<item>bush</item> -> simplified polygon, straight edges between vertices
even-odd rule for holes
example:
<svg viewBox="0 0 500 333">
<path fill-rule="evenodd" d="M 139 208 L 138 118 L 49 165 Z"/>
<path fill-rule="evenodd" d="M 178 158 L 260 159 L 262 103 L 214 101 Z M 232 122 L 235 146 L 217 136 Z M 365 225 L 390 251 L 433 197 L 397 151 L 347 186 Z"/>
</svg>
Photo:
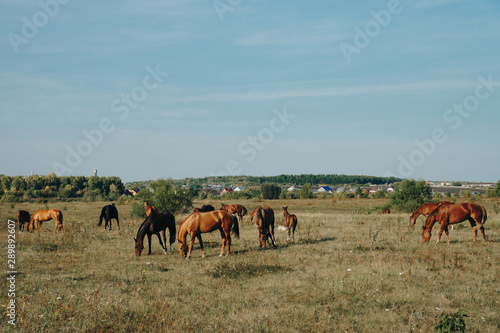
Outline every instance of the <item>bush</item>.
<svg viewBox="0 0 500 333">
<path fill-rule="evenodd" d="M 261 187 L 261 191 L 263 199 L 271 199 L 269 200 L 275 199 L 279 199 L 279 198 L 281 191 L 281 187 L 278 186 L 273 184 L 263 184 Z"/>
<path fill-rule="evenodd" d="M 464 317 L 468 317 L 465 311 L 460 310 L 454 314 L 446 314 L 438 323 L 434 328 L 434 330 L 443 333 L 453 333 L 458 332 L 460 333 L 465 332 L 466 327 Z"/>
</svg>

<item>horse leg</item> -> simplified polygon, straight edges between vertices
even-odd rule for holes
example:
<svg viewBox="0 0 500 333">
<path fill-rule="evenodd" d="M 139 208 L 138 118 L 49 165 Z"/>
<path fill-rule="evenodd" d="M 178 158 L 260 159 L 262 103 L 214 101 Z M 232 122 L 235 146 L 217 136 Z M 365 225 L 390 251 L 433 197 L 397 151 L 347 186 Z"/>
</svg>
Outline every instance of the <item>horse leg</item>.
<svg viewBox="0 0 500 333">
<path fill-rule="evenodd" d="M 199 240 L 200 247 L 202 251 L 202 258 L 206 257 L 205 256 L 205 252 L 202 239 L 201 234 L 201 233 L 197 236 L 198 242 Z"/>
<path fill-rule="evenodd" d="M 448 226 L 446 226 L 444 230 L 445 230 L 445 232 L 447 239 L 447 243 L 449 246 L 450 241 L 449 234 Z"/>
<path fill-rule="evenodd" d="M 119 231 L 120 229 L 120 224 L 119 226 L 120 222 L 118 218 L 116 218 L 117 223 L 117 227 Z"/>
<path fill-rule="evenodd" d="M 446 221 L 443 221 L 440 228 L 438 235 L 438 238 L 436 243 L 439 243 L 440 241 L 441 236 L 444 230 L 447 229 L 447 225 Z"/>
<path fill-rule="evenodd" d="M 477 238 L 477 228 L 476 221 L 471 217 L 468 219 L 472 228 L 473 232 L 473 242 L 475 242 Z"/>
<path fill-rule="evenodd" d="M 483 240 L 483 244 L 487 243 L 486 242 L 484 227 L 481 225 L 481 227 L 479 228 L 482 234 Z"/>
<path fill-rule="evenodd" d="M 161 234 L 159 233 L 157 234 L 160 244 L 164 250 L 164 253 L 167 254 L 166 246 L 165 231 L 166 230 L 162 230 L 161 232 L 163 236 L 163 241 L 162 243 Z"/>
<path fill-rule="evenodd" d="M 147 233 L 148 241 L 149 251 L 148 255 L 151 255 L 151 234 L 149 233 Z"/>
<path fill-rule="evenodd" d="M 222 257 L 223 256 L 226 243 L 226 235 L 222 228 L 218 230 L 220 230 L 221 237 L 222 239 L 222 247 L 219 257 Z"/>
<path fill-rule="evenodd" d="M 189 248 L 189 250 L 186 258 L 190 258 L 192 250 L 196 236 L 195 237 L 194 231 L 191 235 L 190 243 Z M 201 239 L 201 234 L 200 237 Z M 203 254 L 203 249 L 202 252 Z"/>
</svg>

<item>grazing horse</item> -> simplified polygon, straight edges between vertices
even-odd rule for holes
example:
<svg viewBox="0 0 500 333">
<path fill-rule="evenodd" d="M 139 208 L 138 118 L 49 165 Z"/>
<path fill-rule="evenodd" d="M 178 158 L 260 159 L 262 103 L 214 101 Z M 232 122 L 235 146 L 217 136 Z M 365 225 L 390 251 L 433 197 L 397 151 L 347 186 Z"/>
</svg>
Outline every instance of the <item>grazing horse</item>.
<svg viewBox="0 0 500 333">
<path fill-rule="evenodd" d="M 227 243 L 227 251 L 226 256 L 230 255 L 231 237 L 230 235 L 231 231 L 239 239 L 239 228 L 238 219 L 234 216 L 224 211 L 220 210 L 219 211 L 201 212 L 195 212 L 190 215 L 181 223 L 178 234 L 179 251 L 182 258 L 190 258 L 193 246 L 196 238 L 198 239 L 202 252 L 202 257 L 205 257 L 205 252 L 201 235 L 203 233 L 208 233 L 219 229 L 222 239 L 222 247 L 220 256 L 223 256 L 225 247 Z M 187 241 L 187 235 L 190 234 L 190 243 L 188 248 Z"/>
<path fill-rule="evenodd" d="M 29 225 L 31 216 L 30 216 L 29 212 L 28 212 L 24 210 L 19 210 L 17 214 L 17 218 L 19 223 L 19 230 L 22 231 L 24 230 L 24 224 L 27 223 L 28 225 L 27 229 L 28 229 L 29 232 Z"/>
<path fill-rule="evenodd" d="M 382 213 L 383 214 L 390 214 L 390 212 L 391 212 L 389 208 L 387 208 L 383 210 Z"/>
<path fill-rule="evenodd" d="M 296 215 L 292 214 L 289 214 L 287 210 L 288 206 L 283 206 L 283 212 L 285 225 L 288 231 L 287 242 L 290 240 L 290 235 L 292 235 L 292 242 L 294 242 L 294 234 L 297 224 L 297 219 Z"/>
<path fill-rule="evenodd" d="M 149 206 L 149 204 L 147 200 L 146 202 L 145 200 L 144 205 L 146 209 L 146 216 L 150 216 L 152 212 L 152 211 L 156 211 L 157 213 L 157 210 L 155 206 Z"/>
<path fill-rule="evenodd" d="M 213 211 L 216 209 L 211 205 L 204 205 L 200 208 L 195 208 L 194 207 L 193 212 L 206 212 Z"/>
<path fill-rule="evenodd" d="M 106 230 L 109 222 L 109 230 L 111 230 L 111 219 L 116 219 L 118 229 L 120 229 L 120 225 L 119 227 L 120 222 L 118 216 L 118 211 L 113 202 L 112 204 L 104 206 L 101 211 L 101 214 L 99 220 L 98 226 L 102 226 L 102 222 L 103 218 L 105 221 L 105 225 L 104 229 Z"/>
<path fill-rule="evenodd" d="M 265 206 L 263 207 L 259 207 L 255 208 L 251 215 L 251 221 L 255 216 L 255 222 L 257 226 L 259 231 L 260 247 L 264 246 L 266 249 L 266 244 L 269 238 L 274 248 L 276 246 L 274 234 L 274 222 L 275 218 L 274 215 L 274 211 L 269 207 Z"/>
<path fill-rule="evenodd" d="M 31 216 L 30 221 L 29 230 L 41 230 L 42 222 L 47 221 L 54 219 L 55 223 L 55 227 L 54 234 L 59 226 L 60 227 L 60 231 L 64 233 L 63 226 L 63 216 L 61 211 L 56 209 L 49 209 L 47 210 L 43 209 L 39 209 Z"/>
<path fill-rule="evenodd" d="M 149 256 L 151 253 L 151 236 L 156 233 L 160 244 L 167 254 L 166 245 L 166 230 L 168 227 L 170 235 L 169 239 L 170 247 L 170 252 L 172 248 L 172 245 L 175 241 L 176 229 L 174 216 L 170 212 L 166 211 L 159 213 L 154 209 L 151 213 L 141 225 L 138 230 L 136 238 L 134 238 L 135 244 L 135 252 L 136 256 L 140 256 L 145 247 L 143 243 L 145 237 L 147 234 L 149 247 Z M 162 232 L 164 244 L 162 241 L 160 234 Z"/>
<path fill-rule="evenodd" d="M 483 226 L 487 219 L 487 213 L 485 208 L 480 205 L 472 203 L 467 203 L 457 204 L 447 203 L 441 205 L 427 216 L 425 224 L 422 229 L 422 242 L 429 242 L 431 236 L 431 232 L 434 225 L 437 222 L 441 224 L 437 242 L 439 242 L 443 231 L 446 233 L 448 244 L 450 242 L 448 230 L 448 225 L 462 222 L 468 219 L 474 232 L 473 240 L 475 243 L 477 236 L 477 228 L 481 229 L 484 244 L 486 241 L 485 234 Z"/>
<path fill-rule="evenodd" d="M 237 214 L 240 222 L 241 224 L 243 221 L 243 215 L 244 217 L 247 213 L 247 209 L 243 206 L 239 204 L 228 205 L 222 204 L 221 210 L 223 210 L 231 214 Z"/>
<path fill-rule="evenodd" d="M 414 226 L 418 217 L 423 214 L 425 218 L 426 217 L 437 208 L 443 204 L 452 204 L 452 202 L 444 201 L 440 201 L 442 202 L 436 203 L 426 202 L 416 209 L 410 218 L 409 226 Z"/>
</svg>

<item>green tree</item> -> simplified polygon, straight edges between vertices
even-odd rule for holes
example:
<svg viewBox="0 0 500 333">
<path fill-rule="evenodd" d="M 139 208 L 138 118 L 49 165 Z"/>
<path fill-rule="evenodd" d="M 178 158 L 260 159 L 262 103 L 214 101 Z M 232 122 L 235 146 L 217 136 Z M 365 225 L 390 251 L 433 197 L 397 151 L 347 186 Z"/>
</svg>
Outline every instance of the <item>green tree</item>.
<svg viewBox="0 0 500 333">
<path fill-rule="evenodd" d="M 280 194 L 282 190 L 281 189 L 280 187 L 274 184 L 263 184 L 261 187 L 261 191 L 263 199 L 271 199 L 269 200 L 275 199 L 279 199 Z"/>
<path fill-rule="evenodd" d="M 152 202 L 159 211 L 167 210 L 174 214 L 175 212 L 183 213 L 187 212 L 192 206 L 192 196 L 188 189 L 178 186 L 174 186 L 172 179 L 159 179 L 152 183 L 151 186 L 153 191 Z"/>
<path fill-rule="evenodd" d="M 391 206 L 397 210 L 408 212 L 412 212 L 426 201 L 430 201 L 432 196 L 432 191 L 429 185 L 423 180 L 417 181 L 413 179 L 404 179 L 400 184 L 396 186 L 394 191 L 391 196 Z"/>
<path fill-rule="evenodd" d="M 307 183 L 303 185 L 300 191 L 300 198 L 304 199 L 313 198 L 314 196 L 313 192 L 312 194 L 311 185 L 308 183 Z"/>
</svg>

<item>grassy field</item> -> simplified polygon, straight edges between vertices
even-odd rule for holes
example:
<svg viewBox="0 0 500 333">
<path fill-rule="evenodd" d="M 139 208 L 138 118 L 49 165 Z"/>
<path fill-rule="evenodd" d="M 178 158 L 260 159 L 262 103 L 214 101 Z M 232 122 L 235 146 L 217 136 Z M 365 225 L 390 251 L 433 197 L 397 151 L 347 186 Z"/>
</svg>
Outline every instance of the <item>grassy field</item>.
<svg viewBox="0 0 500 333">
<path fill-rule="evenodd" d="M 472 232 L 468 223 L 450 231 L 451 243 L 436 244 L 437 226 L 429 244 L 420 244 L 422 216 L 414 229 L 408 227 L 409 214 L 381 215 L 378 210 L 386 201 L 369 199 L 336 201 L 317 199 L 261 202 L 238 201 L 250 210 L 259 205 L 269 205 L 274 209 L 278 226 L 283 224 L 282 205 L 289 205 L 289 212 L 298 215 L 298 227 L 294 244 L 286 244 L 286 232 L 276 230 L 278 249 L 259 250 L 258 229 L 245 217 L 241 228 L 241 239 L 233 239 L 233 256 L 219 258 L 221 240 L 218 232 L 203 235 L 208 255 L 203 259 L 197 242 L 191 260 L 182 260 L 174 243 L 174 252 L 165 255 L 154 237 L 151 256 L 134 257 L 134 238 L 142 220 L 130 217 L 130 205 L 117 205 L 122 221 L 121 230 L 106 231 L 96 226 L 103 203 L 63 202 L 46 205 L 63 211 L 65 233 L 53 235 L 54 222 L 45 222 L 42 227 L 51 231 L 40 234 L 16 232 L 16 299 L 17 325 L 13 327 L 7 323 L 8 317 L 2 319 L 2 331 L 37 332 L 396 332 L 430 332 L 444 314 L 465 310 L 469 316 L 465 319 L 468 332 L 500 332 L 499 302 L 500 298 L 500 215 L 493 209 L 500 205 L 500 200 L 483 200 L 478 203 L 486 206 L 490 217 L 485 225 L 488 243 L 472 243 Z M 0 252 L 7 273 L 7 218 L 15 218 L 17 210 L 25 209 L 33 212 L 46 204 L 0 204 Z M 5 272 L 0 293 L 5 305 L 9 300 Z M 176 216 L 177 226 L 186 215 Z"/>
</svg>

